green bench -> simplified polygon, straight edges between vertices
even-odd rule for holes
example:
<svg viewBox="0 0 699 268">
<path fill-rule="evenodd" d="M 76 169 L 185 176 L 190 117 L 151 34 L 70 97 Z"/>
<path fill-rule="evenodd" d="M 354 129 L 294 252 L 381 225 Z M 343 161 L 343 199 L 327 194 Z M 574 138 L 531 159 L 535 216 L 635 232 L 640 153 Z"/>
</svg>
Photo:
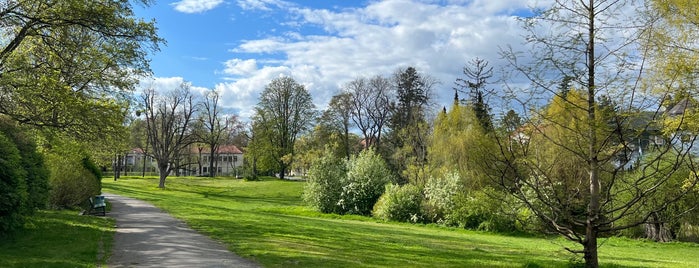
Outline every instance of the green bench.
<svg viewBox="0 0 699 268">
<path fill-rule="evenodd" d="M 106 208 L 105 197 L 100 195 L 101 196 L 96 196 L 89 198 L 90 206 L 89 210 L 87 214 L 94 215 L 102 214 L 100 215 L 105 216 L 106 216 Z"/>
</svg>

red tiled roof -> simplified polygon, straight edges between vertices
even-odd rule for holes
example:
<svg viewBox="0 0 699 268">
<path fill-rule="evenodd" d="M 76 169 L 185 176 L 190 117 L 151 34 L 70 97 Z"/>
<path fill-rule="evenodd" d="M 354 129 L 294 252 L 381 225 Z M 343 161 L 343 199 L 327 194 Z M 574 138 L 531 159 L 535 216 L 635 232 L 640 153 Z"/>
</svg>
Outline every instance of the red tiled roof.
<svg viewBox="0 0 699 268">
<path fill-rule="evenodd" d="M 223 145 L 225 146 L 220 146 L 218 150 L 216 151 L 219 153 L 239 154 L 242 154 L 242 151 L 234 145 Z"/>
<path fill-rule="evenodd" d="M 218 148 L 217 153 L 220 154 L 243 154 L 241 150 L 234 145 L 223 145 Z M 211 149 L 207 148 L 203 148 L 202 153 L 209 153 Z M 193 147 L 191 151 L 197 153 L 199 152 L 197 147 Z"/>
</svg>

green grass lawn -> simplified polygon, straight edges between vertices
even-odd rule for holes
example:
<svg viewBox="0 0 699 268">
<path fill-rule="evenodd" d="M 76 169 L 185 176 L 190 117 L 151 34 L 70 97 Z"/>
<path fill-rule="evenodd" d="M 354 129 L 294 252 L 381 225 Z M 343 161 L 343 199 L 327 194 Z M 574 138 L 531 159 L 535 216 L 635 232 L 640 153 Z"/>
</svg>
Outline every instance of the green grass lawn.
<svg viewBox="0 0 699 268">
<path fill-rule="evenodd" d="M 570 266 L 573 256 L 563 250 L 563 246 L 572 246 L 569 242 L 556 238 L 517 237 L 429 225 L 416 225 L 397 223 L 383 223 L 368 217 L 329 215 L 315 212 L 304 206 L 301 199 L 304 183 L 270 179 L 250 182 L 236 179 L 168 178 L 166 183 L 167 189 L 158 189 L 156 178 L 123 178 L 116 182 L 107 178 L 103 182 L 104 191 L 133 197 L 148 201 L 185 221 L 192 227 L 228 245 L 230 250 L 244 257 L 255 260 L 267 267 L 501 267 L 555 267 Z M 604 267 L 699 267 L 699 244 L 679 243 L 662 244 L 618 238 L 601 240 L 600 261 Z"/>
<path fill-rule="evenodd" d="M 78 211 L 63 210 L 61 211 L 39 211 L 28 219 L 25 228 L 7 237 L 0 238 L 0 267 L 97 267 L 105 264 L 111 249 L 114 231 L 114 220 L 110 218 L 78 215 Z"/>
</svg>

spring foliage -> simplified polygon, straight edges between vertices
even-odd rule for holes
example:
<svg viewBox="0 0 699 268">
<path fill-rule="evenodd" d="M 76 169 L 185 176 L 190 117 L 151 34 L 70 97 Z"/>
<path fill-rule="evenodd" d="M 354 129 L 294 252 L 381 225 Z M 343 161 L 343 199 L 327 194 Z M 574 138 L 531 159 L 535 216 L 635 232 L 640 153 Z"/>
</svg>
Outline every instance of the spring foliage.
<svg viewBox="0 0 699 268">
<path fill-rule="evenodd" d="M 342 188 L 342 184 L 346 179 L 347 174 L 346 165 L 346 161 L 336 157 L 333 154 L 327 153 L 324 156 L 316 160 L 308 171 L 308 180 L 304 192 L 304 201 L 317 210 L 326 213 L 342 213 L 341 209 L 338 204 Z"/>
<path fill-rule="evenodd" d="M 42 155 L 37 152 L 37 148 L 30 135 L 26 130 L 19 127 L 9 120 L 1 119 L 0 124 L 0 236 L 20 226 L 23 222 L 24 216 L 31 214 L 36 208 L 42 208 L 46 206 L 48 191 L 48 171 L 45 167 Z"/>
<path fill-rule="evenodd" d="M 331 154 L 327 154 L 312 165 L 309 171 L 309 180 L 304 191 L 304 199 L 313 207 L 323 212 L 330 212 L 342 214 L 350 214 L 369 215 L 376 202 L 385 190 L 385 185 L 395 180 L 383 159 L 372 150 L 366 150 L 346 162 L 335 157 Z"/>
<path fill-rule="evenodd" d="M 372 213 L 374 217 L 385 220 L 408 222 L 417 222 L 421 220 L 421 212 L 422 194 L 419 188 L 412 184 L 398 185 L 390 184 L 387 185 L 384 193 L 378 200 L 375 205 Z"/>
</svg>

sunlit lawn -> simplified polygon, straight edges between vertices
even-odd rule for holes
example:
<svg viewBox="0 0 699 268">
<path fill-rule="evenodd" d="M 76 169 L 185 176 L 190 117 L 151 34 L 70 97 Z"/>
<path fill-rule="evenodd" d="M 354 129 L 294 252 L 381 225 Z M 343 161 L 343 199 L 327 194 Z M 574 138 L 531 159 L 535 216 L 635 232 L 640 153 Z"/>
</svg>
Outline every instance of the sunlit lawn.
<svg viewBox="0 0 699 268">
<path fill-rule="evenodd" d="M 24 229 L 20 230 L 8 237 L 0 237 L 0 267 L 97 267 L 105 264 L 111 249 L 114 231 L 114 220 L 106 217 L 86 216 L 78 215 L 78 211 L 64 210 L 62 211 L 39 211 L 28 219 Z"/>
<path fill-rule="evenodd" d="M 573 256 L 563 250 L 563 245 L 572 246 L 568 242 L 555 238 L 519 237 L 485 233 L 444 227 L 380 222 L 367 217 L 328 215 L 317 213 L 303 206 L 301 197 L 304 183 L 270 179 L 254 182 L 233 179 L 177 178 L 172 177 L 167 180 L 167 190 L 158 189 L 156 178 L 123 178 L 116 182 L 106 178 L 103 183 L 104 191 L 134 197 L 148 201 L 182 219 L 194 228 L 228 245 L 230 250 L 242 256 L 257 261 L 267 267 L 414 267 L 553 267 L 570 266 Z M 600 241 L 604 244 L 600 249 L 601 265 L 608 267 L 699 267 L 699 244 L 677 243 L 662 244 L 617 238 Z"/>
</svg>

